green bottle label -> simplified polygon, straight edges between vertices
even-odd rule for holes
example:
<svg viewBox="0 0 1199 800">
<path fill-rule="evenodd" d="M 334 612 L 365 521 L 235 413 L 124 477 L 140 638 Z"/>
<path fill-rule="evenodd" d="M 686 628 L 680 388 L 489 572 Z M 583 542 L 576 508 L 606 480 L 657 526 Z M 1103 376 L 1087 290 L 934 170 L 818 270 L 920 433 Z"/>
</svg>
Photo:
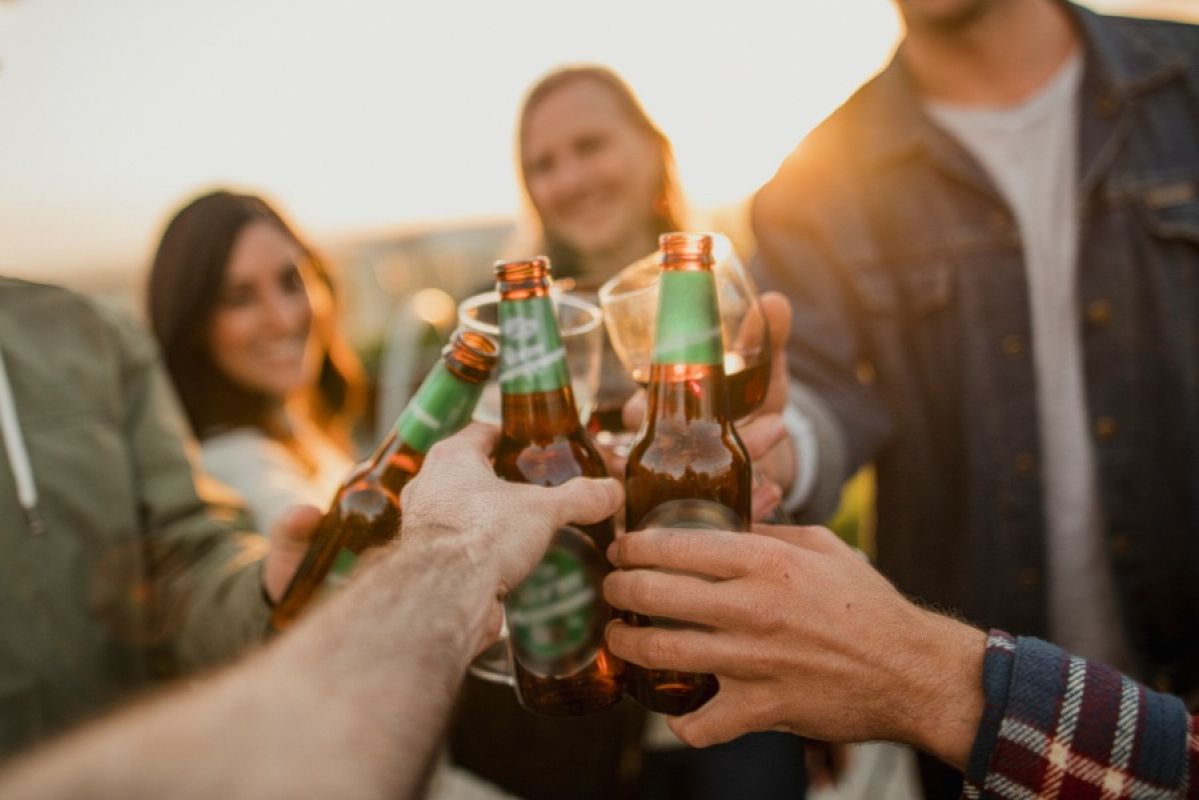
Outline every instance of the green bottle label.
<svg viewBox="0 0 1199 800">
<path fill-rule="evenodd" d="M 481 394 L 484 386 L 464 381 L 457 377 L 440 360 L 433 368 L 397 420 L 395 429 L 400 440 L 418 452 L 424 453 L 438 441 L 451 435 L 468 423 Z"/>
<path fill-rule="evenodd" d="M 664 271 L 661 276 L 653 358 L 654 364 L 699 364 L 715 365 L 723 363 L 723 343 L 714 276 L 708 271 Z"/>
<path fill-rule="evenodd" d="M 569 385 L 569 373 L 552 303 L 548 296 L 520 300 L 500 302 L 499 311 L 501 338 L 499 379 L 502 392 L 508 394 L 530 394 L 557 390 Z"/>
<path fill-rule="evenodd" d="M 562 677 L 578 672 L 593 661 L 601 646 L 604 628 L 610 614 L 599 588 L 607 569 L 604 557 L 589 537 L 575 528 L 565 527 L 557 531 L 553 542 L 540 564 L 504 601 L 514 658 L 526 669 L 536 675 Z"/>
<path fill-rule="evenodd" d="M 358 556 L 347 548 L 342 547 L 337 554 L 323 583 L 325 590 L 335 588 L 343 584 L 348 580 L 358 561 Z"/>
</svg>

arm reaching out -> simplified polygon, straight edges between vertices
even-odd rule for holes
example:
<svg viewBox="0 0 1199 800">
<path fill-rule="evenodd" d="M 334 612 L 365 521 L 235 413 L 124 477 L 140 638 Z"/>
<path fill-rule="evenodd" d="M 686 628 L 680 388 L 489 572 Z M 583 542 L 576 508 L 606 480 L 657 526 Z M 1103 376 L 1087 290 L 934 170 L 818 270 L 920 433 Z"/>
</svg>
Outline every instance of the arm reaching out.
<svg viewBox="0 0 1199 800">
<path fill-rule="evenodd" d="M 909 603 L 890 583 L 829 532 L 824 529 L 758 526 L 753 534 L 655 529 L 626 535 L 611 546 L 610 559 L 622 570 L 607 577 L 604 594 L 615 607 L 702 625 L 693 629 L 635 628 L 613 621 L 607 635 L 612 652 L 628 660 L 652 667 L 716 673 L 720 692 L 696 712 L 669 721 L 676 734 L 692 746 L 707 746 L 756 730 L 780 729 L 831 741 L 893 740 L 918 746 L 966 772 L 966 797 L 1092 796 L 1190 798 L 1199 796 L 1199 717 L 1189 718 L 1180 699 L 1153 692 L 1105 666 L 1074 657 L 1044 642 L 982 631 Z"/>
<path fill-rule="evenodd" d="M 586 524 L 614 514 L 623 499 L 617 482 L 578 478 L 554 489 L 505 483 L 495 476 L 487 457 L 495 430 L 476 424 L 432 448 L 420 475 L 404 489 L 404 526 L 398 542 L 372 556 L 346 588 L 258 654 L 204 682 L 95 725 L 34 754 L 0 777 L 0 796 L 34 798 L 69 797 L 121 798 L 392 797 L 410 796 L 418 788 L 435 748 L 468 662 L 498 631 L 499 595 L 535 567 L 556 528 L 569 522 Z M 316 525 L 320 514 L 307 508 L 285 521 L 296 531 Z"/>
</svg>

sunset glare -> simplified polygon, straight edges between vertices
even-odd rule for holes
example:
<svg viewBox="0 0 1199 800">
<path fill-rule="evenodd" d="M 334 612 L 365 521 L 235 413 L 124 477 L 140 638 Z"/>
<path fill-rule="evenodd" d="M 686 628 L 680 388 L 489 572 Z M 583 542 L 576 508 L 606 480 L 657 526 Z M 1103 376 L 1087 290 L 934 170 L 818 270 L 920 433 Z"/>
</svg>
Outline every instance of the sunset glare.
<svg viewBox="0 0 1199 800">
<path fill-rule="evenodd" d="M 616 0 L 599 5 L 521 0 L 504 3 L 402 3 L 301 0 L 18 0 L 0 6 L 0 272 L 53 279 L 87 268 L 142 270 L 166 214 L 193 191 L 222 182 L 265 192 L 278 199 L 304 227 L 325 239 L 445 220 L 515 216 L 520 207 L 512 160 L 514 118 L 524 90 L 542 73 L 566 62 L 601 62 L 622 73 L 675 144 L 684 185 L 694 206 L 704 208 L 735 203 L 761 185 L 808 131 L 888 60 L 900 30 L 890 0 L 750 0 L 734 4 Z M 1095 2 L 1104 10 L 1137 5 Z"/>
</svg>

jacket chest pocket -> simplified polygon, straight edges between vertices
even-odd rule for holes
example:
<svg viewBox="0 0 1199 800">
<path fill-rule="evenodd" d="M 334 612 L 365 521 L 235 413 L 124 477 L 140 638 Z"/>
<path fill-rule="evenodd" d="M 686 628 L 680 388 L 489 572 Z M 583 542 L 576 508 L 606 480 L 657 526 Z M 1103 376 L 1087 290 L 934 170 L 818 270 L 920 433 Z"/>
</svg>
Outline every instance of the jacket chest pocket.
<svg viewBox="0 0 1199 800">
<path fill-rule="evenodd" d="M 872 265 L 851 270 L 852 290 L 860 309 L 864 336 L 869 343 L 869 359 L 874 370 L 883 381 L 894 386 L 905 385 L 916 373 L 936 375 L 938 381 L 947 380 L 956 372 L 960 336 L 955 333 L 956 317 L 955 265 L 948 260 L 932 259 L 919 263 L 880 266 Z"/>
<path fill-rule="evenodd" d="M 1156 186 L 1140 193 L 1134 201 L 1137 215 L 1147 234 L 1142 240 L 1144 263 L 1137 263 L 1138 270 L 1153 280 L 1150 290 L 1164 332 L 1184 345 L 1191 352 L 1192 362 L 1199 356 L 1199 177 Z"/>
<path fill-rule="evenodd" d="M 1193 258 L 1199 255 L 1199 238 L 1199 177 L 1170 183 L 1147 190 L 1140 195 L 1137 201 L 1137 208 L 1151 236 L 1159 242 L 1168 246 L 1178 245 L 1185 249 L 1190 248 L 1189 256 Z M 1193 262 L 1190 266 L 1199 266 Z"/>
<path fill-rule="evenodd" d="M 861 308 L 868 317 L 877 317 L 881 320 L 912 321 L 935 314 L 949 306 L 952 300 L 954 270 L 947 260 L 934 260 L 926 263 L 892 268 L 875 265 L 852 267 L 850 272 L 854 293 Z"/>
</svg>

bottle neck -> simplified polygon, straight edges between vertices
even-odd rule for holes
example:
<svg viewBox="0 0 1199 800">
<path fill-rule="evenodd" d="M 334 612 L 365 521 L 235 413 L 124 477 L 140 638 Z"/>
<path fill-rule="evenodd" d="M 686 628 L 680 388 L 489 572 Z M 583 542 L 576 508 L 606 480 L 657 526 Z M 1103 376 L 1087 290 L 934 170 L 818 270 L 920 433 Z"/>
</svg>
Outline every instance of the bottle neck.
<svg viewBox="0 0 1199 800">
<path fill-rule="evenodd" d="M 690 271 L 664 270 L 660 277 L 659 296 L 652 361 L 653 365 L 721 365 L 723 361 L 723 344 L 714 277 L 710 271 L 703 269 Z"/>
<path fill-rule="evenodd" d="M 648 395 L 648 420 L 671 419 L 682 422 L 700 420 L 727 422 L 729 418 L 727 391 L 723 366 L 723 344 L 714 277 L 708 269 L 699 268 L 686 270 L 665 269 L 660 276 L 659 301 Z"/>
<path fill-rule="evenodd" d="M 719 365 L 668 365 L 654 364 L 651 368 L 651 373 L 647 391 L 648 400 L 647 419 L 651 427 L 659 420 L 668 420 L 679 423 L 702 421 L 718 422 L 724 425 L 731 423 L 727 390 L 723 367 Z"/>
<path fill-rule="evenodd" d="M 529 394 L 504 394 L 502 400 L 502 430 L 505 437 L 520 441 L 542 441 L 574 435 L 581 430 L 576 404 L 570 386 L 548 392 Z"/>
<path fill-rule="evenodd" d="M 401 439 L 393 429 L 372 455 L 366 468 L 353 474 L 352 479 L 360 478 L 369 476 L 370 480 L 391 488 L 396 491 L 419 471 L 425 457 L 425 452 L 415 450 Z"/>
<path fill-rule="evenodd" d="M 501 299 L 499 310 L 501 337 L 499 381 L 503 398 L 503 428 L 506 435 L 521 439 L 531 439 L 571 433 L 579 427 L 577 409 L 571 388 L 569 371 L 551 299 L 546 295 L 525 296 L 515 299 L 506 294 Z"/>
<path fill-rule="evenodd" d="M 376 461 L 404 448 L 423 456 L 436 442 L 453 434 L 468 423 L 482 393 L 484 384 L 466 380 L 447 367 L 443 361 L 439 361 L 433 367 L 394 424 L 391 434 L 376 453 Z"/>
</svg>

